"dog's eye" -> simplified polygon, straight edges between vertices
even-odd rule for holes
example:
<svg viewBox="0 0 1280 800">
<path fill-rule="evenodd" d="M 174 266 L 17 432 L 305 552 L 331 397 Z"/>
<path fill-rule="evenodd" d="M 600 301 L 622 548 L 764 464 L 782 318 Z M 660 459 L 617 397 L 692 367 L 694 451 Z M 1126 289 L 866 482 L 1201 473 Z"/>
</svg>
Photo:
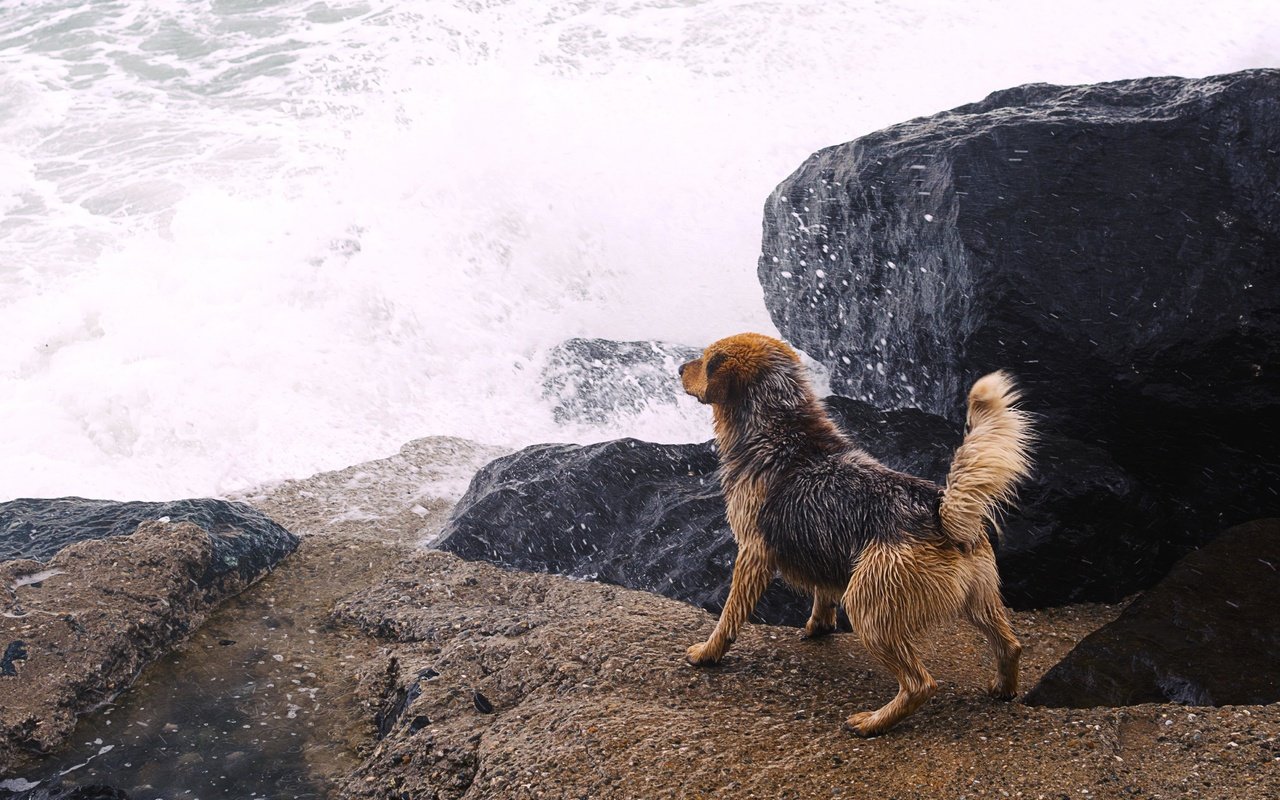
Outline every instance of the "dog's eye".
<svg viewBox="0 0 1280 800">
<path fill-rule="evenodd" d="M 709 380 L 713 374 L 723 363 L 726 359 L 725 354 L 719 352 L 712 355 L 707 361 L 705 365 L 705 377 Z"/>
</svg>

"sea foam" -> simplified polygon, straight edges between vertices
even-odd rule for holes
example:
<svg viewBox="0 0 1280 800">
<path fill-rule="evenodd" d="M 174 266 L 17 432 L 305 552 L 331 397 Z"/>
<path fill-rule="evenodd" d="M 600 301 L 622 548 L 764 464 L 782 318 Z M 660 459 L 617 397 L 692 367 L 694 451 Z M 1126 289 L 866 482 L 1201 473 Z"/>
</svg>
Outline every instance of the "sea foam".
<svg viewBox="0 0 1280 800">
<path fill-rule="evenodd" d="M 1264 65 L 1280 44 L 1268 1 L 1217 8 L 1189 2 L 1086 3 L 1034 11 L 1025 3 L 842 3 L 802 1 L 608 2 L 100 3 L 84 0 L 23 5 L 0 15 L 0 440 L 0 497 L 71 494 L 138 499 L 217 494 L 383 456 L 415 437 L 444 433 L 512 447 L 539 441 L 590 441 L 627 435 L 663 441 L 708 439 L 707 411 L 689 399 L 595 425 L 555 421 L 539 375 L 548 350 L 567 338 L 655 339 L 695 346 L 740 330 L 773 331 L 755 276 L 762 202 L 774 185 L 814 150 L 908 118 L 978 99 L 990 91 L 1029 81 L 1076 83 L 1158 74 L 1202 75 Z"/>
</svg>

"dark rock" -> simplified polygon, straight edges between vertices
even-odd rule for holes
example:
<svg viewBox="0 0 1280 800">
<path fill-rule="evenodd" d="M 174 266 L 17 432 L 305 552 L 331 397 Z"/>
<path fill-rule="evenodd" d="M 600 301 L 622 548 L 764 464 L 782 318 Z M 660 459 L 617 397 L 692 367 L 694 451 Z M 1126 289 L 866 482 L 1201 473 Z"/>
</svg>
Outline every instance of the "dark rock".
<svg viewBox="0 0 1280 800">
<path fill-rule="evenodd" d="M 1101 449 L 1049 433 L 1041 436 L 1034 448 L 1034 474 L 1019 488 L 1017 504 L 1001 521 L 1002 536 L 997 552 L 1005 601 L 1015 608 L 1034 608 L 1100 599 L 1117 600 L 1157 580 L 1181 552 L 1162 540 L 1149 512 L 1152 501 L 1147 491 Z"/>
<path fill-rule="evenodd" d="M 836 424 L 860 446 L 894 469 L 941 483 L 945 480 L 954 451 L 962 439 L 961 427 L 943 418 L 912 409 L 883 411 L 865 402 L 831 395 L 823 400 Z"/>
<path fill-rule="evenodd" d="M 28 656 L 26 648 L 26 643 L 20 640 L 16 640 L 8 643 L 0 662 L 0 677 L 17 677 L 17 662 L 26 660 Z"/>
<path fill-rule="evenodd" d="M 716 471 L 718 463 L 712 444 L 664 445 L 625 439 L 590 445 L 537 445 L 501 458 L 480 469 L 456 507 L 436 546 L 470 560 L 482 560 L 518 569 L 555 573 L 647 590 L 716 611 L 725 601 L 736 549 L 728 526 Z M 757 611 L 759 619 L 803 624 L 808 608 L 802 599 L 778 583 L 767 592 Z"/>
<path fill-rule="evenodd" d="M 297 547 L 299 539 L 256 509 L 246 504 L 215 499 L 195 499 L 166 502 L 123 502 L 74 498 L 18 499 L 0 504 L 0 561 L 15 559 L 46 561 L 67 545 L 79 541 L 131 534 L 143 522 L 168 518 L 171 523 L 190 522 L 210 534 L 215 556 L 210 565 L 212 573 L 203 579 L 207 582 L 229 568 L 237 570 L 242 578 L 249 579 L 268 569 Z"/>
<path fill-rule="evenodd" d="M 813 155 L 768 198 L 759 274 L 771 315 L 784 336 L 830 368 L 832 389 L 888 408 L 910 406 L 960 422 L 966 389 L 978 375 L 999 367 L 1015 372 L 1044 433 L 1081 441 L 1072 461 L 1084 473 L 1123 474 L 1134 490 L 1119 510 L 1123 525 L 1094 517 L 1142 566 L 1130 581 L 1101 582 L 1080 597 L 1115 600 L 1118 593 L 1148 584 L 1211 531 L 1243 520 L 1280 514 L 1280 369 L 1280 289 L 1275 270 L 1280 251 L 1280 70 L 1264 69 L 1196 80 L 1154 78 L 1077 87 L 1030 85 L 995 93 L 979 103 L 901 124 Z M 1062 546 L 1064 557 L 1093 559 L 1109 575 L 1128 571 L 1105 553 Z"/>
<path fill-rule="evenodd" d="M 436 545 L 468 559 L 607 582 L 658 593 L 712 610 L 721 608 L 727 594 L 736 547 L 726 520 L 713 445 L 660 445 L 630 439 L 585 446 L 541 444 L 500 459 L 479 470 Z M 1113 542 L 1111 526 L 1131 522 L 1135 491 L 1124 472 L 1084 445 L 1050 436 L 1038 446 L 1038 473 L 1024 489 L 1025 507 L 1011 512 L 1004 526 L 1008 535 L 1000 553 L 1007 600 L 1017 607 L 1046 605 L 1113 588 L 1141 566 L 1144 553 L 1122 554 L 1125 545 Z M 942 482 L 961 438 L 961 427 L 945 419 L 912 409 L 883 412 L 861 401 L 832 396 L 825 401 L 835 420 L 861 446 L 893 468 Z M 756 619 L 783 624 L 801 625 L 808 617 L 810 601 L 776 581 L 757 607 Z M 1079 547 L 1115 551 L 1106 565 L 1088 563 L 1071 555 Z"/>
<path fill-rule="evenodd" d="M 41 786 L 25 790 L 7 790 L 0 787 L 0 800 L 130 800 L 130 795 L 119 789 L 101 785 L 68 786 L 60 784 L 47 787 Z"/>
<path fill-rule="evenodd" d="M 1185 557 L 1161 582 L 1134 601 L 1116 620 L 1085 638 L 1027 694 L 1026 702 L 1032 705 L 1079 708 L 1170 702 L 1197 705 L 1241 705 L 1280 702 L 1280 672 L 1276 668 L 1276 653 L 1280 652 L 1280 623 L 1275 612 L 1280 605 L 1280 519 L 1269 519 L 1242 524 L 1223 533 L 1213 542 Z"/>
<path fill-rule="evenodd" d="M 385 738 L 421 694 L 423 683 L 439 675 L 434 669 L 425 668 L 418 671 L 415 677 L 406 684 L 398 687 L 374 716 L 379 739 Z M 399 679 L 399 662 L 393 659 L 389 665 L 390 672 L 388 676 L 389 683 L 393 684 Z M 417 716 L 414 722 L 425 717 Z"/>
<path fill-rule="evenodd" d="M 683 394 L 678 381 L 673 377 L 679 365 L 698 356 L 700 349 L 656 341 L 618 342 L 601 339 L 572 338 L 552 349 L 542 373 L 544 397 L 554 402 L 553 412 L 556 422 L 604 423 L 640 413 L 652 406 L 674 405 Z"/>
</svg>

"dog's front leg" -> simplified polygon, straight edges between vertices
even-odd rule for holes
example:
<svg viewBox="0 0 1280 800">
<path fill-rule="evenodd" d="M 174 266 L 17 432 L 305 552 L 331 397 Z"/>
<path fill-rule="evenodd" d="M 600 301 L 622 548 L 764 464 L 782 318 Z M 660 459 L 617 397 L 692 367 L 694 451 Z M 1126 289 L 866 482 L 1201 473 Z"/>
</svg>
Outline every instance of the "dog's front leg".
<svg viewBox="0 0 1280 800">
<path fill-rule="evenodd" d="M 688 649 L 686 657 L 689 663 L 696 666 L 709 666 L 719 662 L 765 590 L 773 576 L 773 564 L 762 543 L 741 544 L 734 568 L 729 595 L 716 627 L 706 642 L 694 645 Z"/>
</svg>

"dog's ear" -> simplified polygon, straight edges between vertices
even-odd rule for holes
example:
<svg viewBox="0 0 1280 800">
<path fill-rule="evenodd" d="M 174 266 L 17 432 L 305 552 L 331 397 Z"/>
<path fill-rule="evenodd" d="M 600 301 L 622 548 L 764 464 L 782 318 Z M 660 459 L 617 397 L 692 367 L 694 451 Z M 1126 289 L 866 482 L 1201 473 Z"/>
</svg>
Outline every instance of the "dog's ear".
<svg viewBox="0 0 1280 800">
<path fill-rule="evenodd" d="M 705 362 L 705 378 L 709 381 L 726 359 L 725 353 L 720 352 L 716 352 Z"/>
<path fill-rule="evenodd" d="M 733 376 L 732 368 L 724 368 L 728 357 L 722 352 L 715 352 L 704 361 L 704 371 L 705 385 L 704 402 L 716 404 L 725 403 L 729 398 Z"/>
</svg>

